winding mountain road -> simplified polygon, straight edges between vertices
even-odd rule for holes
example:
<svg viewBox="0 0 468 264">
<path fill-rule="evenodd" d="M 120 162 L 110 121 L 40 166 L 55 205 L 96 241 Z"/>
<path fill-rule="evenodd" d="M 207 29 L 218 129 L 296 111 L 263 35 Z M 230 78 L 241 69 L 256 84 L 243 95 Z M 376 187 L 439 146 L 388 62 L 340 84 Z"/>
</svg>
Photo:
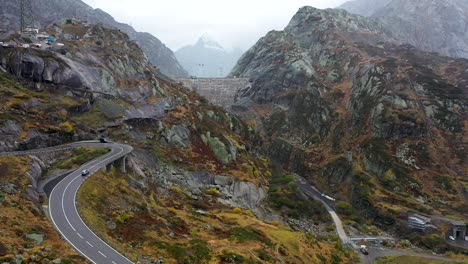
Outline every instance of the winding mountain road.
<svg viewBox="0 0 468 264">
<path fill-rule="evenodd" d="M 81 176 L 81 171 L 87 169 L 91 175 L 111 163 L 125 156 L 133 151 L 132 147 L 127 145 L 110 143 L 99 143 L 96 141 L 84 141 L 55 147 L 25 151 L 0 153 L 1 156 L 39 155 L 48 152 L 52 152 L 59 151 L 81 147 L 87 147 L 108 148 L 110 152 L 83 165 L 78 169 L 67 176 L 54 187 L 49 198 L 49 211 L 50 217 L 54 226 L 60 233 L 65 240 L 69 243 L 81 254 L 93 263 L 100 264 L 130 264 L 134 263 L 121 254 L 97 236 L 83 221 L 78 212 L 76 205 L 76 196 L 79 189 L 87 177 Z"/>
</svg>

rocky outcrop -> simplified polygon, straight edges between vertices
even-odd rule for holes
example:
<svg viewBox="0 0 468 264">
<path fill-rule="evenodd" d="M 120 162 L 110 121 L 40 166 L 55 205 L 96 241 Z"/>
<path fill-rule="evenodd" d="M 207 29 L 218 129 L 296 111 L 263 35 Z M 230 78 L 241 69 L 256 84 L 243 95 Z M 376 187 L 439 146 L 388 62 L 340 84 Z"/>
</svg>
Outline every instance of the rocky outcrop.
<svg viewBox="0 0 468 264">
<path fill-rule="evenodd" d="M 241 181 L 229 176 L 211 174 L 205 171 L 186 171 L 182 169 L 166 165 L 162 163 L 153 156 L 141 151 L 136 151 L 131 154 L 128 161 L 131 169 L 138 174 L 140 180 L 134 179 L 132 185 L 145 190 L 156 183 L 162 189 L 168 190 L 175 186 L 181 187 L 179 189 L 185 190 L 187 195 L 196 200 L 201 198 L 210 189 L 215 189 L 217 194 L 215 199 L 224 204 L 233 207 L 237 207 L 250 210 L 260 217 L 271 221 L 276 220 L 280 220 L 278 216 L 271 211 L 266 204 L 268 186 L 258 185 L 254 183 L 245 181 Z"/>
<path fill-rule="evenodd" d="M 162 131 L 161 136 L 161 144 L 166 145 L 175 145 L 183 148 L 187 148 L 191 144 L 190 137 L 190 131 L 186 126 L 182 125 L 174 125 L 169 129 L 167 128 Z"/>
<path fill-rule="evenodd" d="M 134 101 L 138 101 L 145 98 L 164 94 L 164 89 L 161 88 L 158 80 L 142 51 L 138 48 L 136 44 L 130 41 L 127 35 L 117 30 L 106 29 L 101 26 L 90 26 L 82 40 L 94 43 L 103 43 L 99 48 L 83 46 L 64 56 L 61 52 L 45 50 L 6 49 L 0 48 L 0 65 L 10 73 L 32 84 L 37 90 L 50 89 L 62 89 L 72 94 L 92 100 L 96 97 L 124 97 Z M 113 54 L 105 57 L 99 57 L 99 52 L 106 52 L 113 45 Z M 122 77 L 134 81 L 130 84 L 132 89 L 128 89 L 128 84 L 122 81 Z M 54 27 L 58 35 L 60 31 L 60 27 Z M 124 41 L 126 45 L 115 45 Z"/>
<path fill-rule="evenodd" d="M 5 152 L 13 150 L 17 148 L 18 144 L 19 136 L 21 132 L 21 128 L 16 122 L 12 121 L 8 121 L 1 127 L 0 128 L 0 152 Z"/>
<path fill-rule="evenodd" d="M 167 177 L 165 180 L 186 189 L 195 196 L 198 195 L 204 194 L 207 189 L 214 188 L 219 191 L 218 201 L 232 207 L 237 207 L 250 210 L 263 218 L 277 218 L 269 210 L 264 203 L 267 196 L 267 190 L 266 186 L 257 186 L 256 184 L 249 182 L 239 181 L 227 176 L 217 175 L 212 175 L 206 172 L 171 172 L 169 177 L 163 175 L 167 175 L 167 173 L 162 173 L 160 177 Z"/>
<path fill-rule="evenodd" d="M 65 19 L 76 18 L 93 23 L 101 23 L 104 25 L 121 30 L 129 35 L 132 40 L 136 40 L 145 53 L 151 63 L 159 68 L 164 73 L 170 76 L 179 77 L 187 77 L 188 73 L 184 70 L 175 57 L 173 52 L 162 43 L 159 39 L 148 33 L 138 32 L 129 25 L 117 22 L 114 18 L 102 10 L 98 9 L 94 9 L 82 1 L 66 0 L 67 1 L 59 0 L 41 0 L 32 2 L 36 22 L 38 26 L 44 28 L 54 23 L 62 23 Z M 15 1 L 3 0 L 0 3 L 0 21 L 3 29 L 13 33 L 19 27 L 19 6 Z"/>
<path fill-rule="evenodd" d="M 227 165 L 237 160 L 237 149 L 229 138 L 225 138 L 227 144 L 223 142 L 220 138 L 216 137 L 211 137 L 211 134 L 208 132 L 206 135 L 202 135 L 202 139 L 204 143 L 210 147 L 213 152 L 213 153 L 217 158 L 223 165 Z"/>
</svg>

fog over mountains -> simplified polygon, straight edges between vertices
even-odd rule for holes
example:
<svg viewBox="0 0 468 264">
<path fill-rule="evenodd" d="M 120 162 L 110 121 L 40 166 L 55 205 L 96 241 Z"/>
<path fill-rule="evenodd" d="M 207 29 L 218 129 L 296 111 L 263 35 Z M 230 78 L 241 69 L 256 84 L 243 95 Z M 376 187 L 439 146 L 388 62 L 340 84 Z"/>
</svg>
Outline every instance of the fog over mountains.
<svg viewBox="0 0 468 264">
<path fill-rule="evenodd" d="M 442 1 L 424 0 L 413 1 L 401 0 L 357 0 L 344 3 L 339 7 L 352 13 L 365 16 L 378 18 L 385 26 L 390 31 L 399 38 L 402 42 L 410 44 L 422 50 L 435 52 L 454 57 L 468 58 L 468 1 L 464 0 L 446 0 Z"/>
<path fill-rule="evenodd" d="M 183 67 L 188 71 L 190 75 L 200 77 L 223 77 L 227 76 L 244 51 L 238 49 L 234 49 L 231 51 L 225 49 L 217 42 L 211 38 L 208 34 L 203 34 L 194 45 L 189 45 L 182 48 L 175 52 L 176 57 Z"/>
</svg>

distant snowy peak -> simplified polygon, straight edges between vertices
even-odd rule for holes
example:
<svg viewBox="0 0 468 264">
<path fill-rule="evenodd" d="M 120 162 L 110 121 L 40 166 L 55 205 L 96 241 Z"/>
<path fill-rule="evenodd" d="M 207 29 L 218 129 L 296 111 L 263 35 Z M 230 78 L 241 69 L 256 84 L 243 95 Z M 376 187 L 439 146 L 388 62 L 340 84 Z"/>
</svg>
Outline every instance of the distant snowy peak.
<svg viewBox="0 0 468 264">
<path fill-rule="evenodd" d="M 206 33 L 199 38 L 199 39 L 196 45 L 198 46 L 202 46 L 208 49 L 213 49 L 223 51 L 225 51 L 225 49 L 217 42 L 210 36 Z"/>
<path fill-rule="evenodd" d="M 207 78 L 218 78 L 227 76 L 242 54 L 242 50 L 237 49 L 229 50 L 224 49 L 220 44 L 207 34 L 203 34 L 194 45 L 188 45 L 177 50 L 175 54 L 177 58 L 190 75 Z"/>
</svg>

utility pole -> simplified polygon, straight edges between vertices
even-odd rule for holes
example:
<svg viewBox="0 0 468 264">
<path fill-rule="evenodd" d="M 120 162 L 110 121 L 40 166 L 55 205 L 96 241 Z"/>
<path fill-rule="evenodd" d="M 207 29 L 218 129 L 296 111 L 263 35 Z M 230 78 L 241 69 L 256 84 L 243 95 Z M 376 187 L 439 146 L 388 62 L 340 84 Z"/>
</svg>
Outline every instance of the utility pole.
<svg viewBox="0 0 468 264">
<path fill-rule="evenodd" d="M 20 32 L 23 33 L 27 32 L 30 33 L 34 33 L 34 22 L 33 15 L 32 0 L 17 0 L 19 1 L 20 9 Z"/>
</svg>

